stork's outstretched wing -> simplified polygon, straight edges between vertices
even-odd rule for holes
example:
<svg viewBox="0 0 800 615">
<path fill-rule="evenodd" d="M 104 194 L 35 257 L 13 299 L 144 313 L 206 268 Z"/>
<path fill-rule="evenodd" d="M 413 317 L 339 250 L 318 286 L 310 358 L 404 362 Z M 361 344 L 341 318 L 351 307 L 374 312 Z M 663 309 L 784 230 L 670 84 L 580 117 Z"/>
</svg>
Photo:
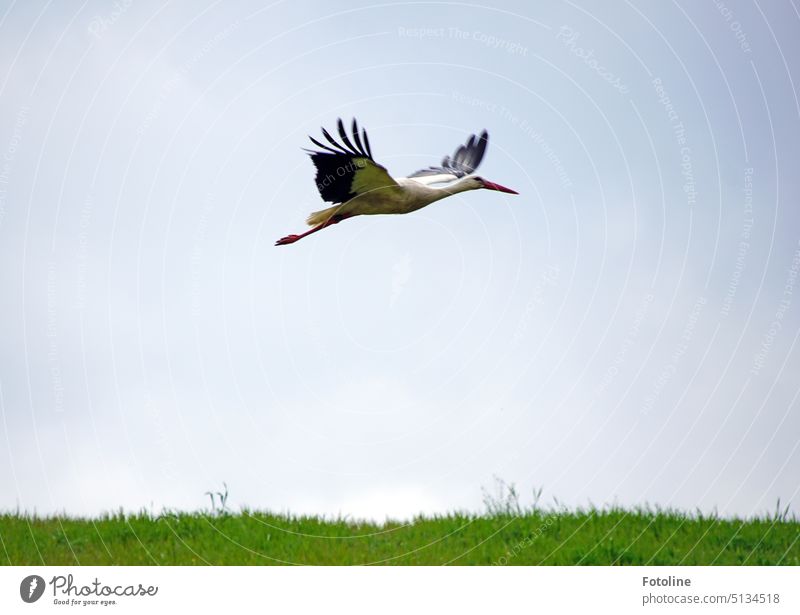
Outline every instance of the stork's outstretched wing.
<svg viewBox="0 0 800 615">
<path fill-rule="evenodd" d="M 342 144 L 338 143 L 323 127 L 321 132 L 330 145 L 324 144 L 310 136 L 310 140 L 323 151 L 307 150 L 317 170 L 316 183 L 321 196 L 325 201 L 336 203 L 344 203 L 360 195 L 380 190 L 399 190 L 399 185 L 389 175 L 386 168 L 375 162 L 373 158 L 366 130 L 362 128 L 361 135 L 355 118 L 352 123 L 352 142 L 346 133 L 342 120 L 339 118 L 337 125 Z"/>
<path fill-rule="evenodd" d="M 478 168 L 484 155 L 488 142 L 488 133 L 484 130 L 479 136 L 471 135 L 465 144 L 458 147 L 452 156 L 445 156 L 440 166 L 433 166 L 417 171 L 408 177 L 417 178 L 423 183 L 435 183 L 447 181 L 463 177 L 472 173 Z"/>
</svg>

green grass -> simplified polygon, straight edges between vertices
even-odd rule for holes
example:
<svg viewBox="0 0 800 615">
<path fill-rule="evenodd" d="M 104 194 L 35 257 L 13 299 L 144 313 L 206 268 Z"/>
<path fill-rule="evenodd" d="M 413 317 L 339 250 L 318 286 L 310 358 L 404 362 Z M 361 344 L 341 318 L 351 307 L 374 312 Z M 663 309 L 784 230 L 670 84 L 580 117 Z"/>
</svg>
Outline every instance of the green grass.
<svg viewBox="0 0 800 615">
<path fill-rule="evenodd" d="M 374 523 L 243 511 L 238 513 L 111 514 L 89 520 L 62 516 L 42 517 L 20 514 L 0 514 L 0 562 L 16 565 L 124 565 L 261 564 L 530 565 L 708 565 L 800 565 L 800 521 L 779 515 L 752 519 L 727 519 L 665 511 L 588 510 L 555 512 L 532 509 L 515 514 L 509 511 L 491 510 L 484 515 L 458 514 L 396 522 Z"/>
</svg>

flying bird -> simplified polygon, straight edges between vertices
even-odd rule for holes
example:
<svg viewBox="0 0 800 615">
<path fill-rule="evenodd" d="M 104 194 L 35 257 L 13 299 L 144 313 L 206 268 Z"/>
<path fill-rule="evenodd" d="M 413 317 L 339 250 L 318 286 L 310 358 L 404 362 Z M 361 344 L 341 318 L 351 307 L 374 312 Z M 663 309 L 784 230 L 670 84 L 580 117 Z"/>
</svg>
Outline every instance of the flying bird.
<svg viewBox="0 0 800 615">
<path fill-rule="evenodd" d="M 433 166 L 417 171 L 406 177 L 393 178 L 373 157 L 366 129 L 360 130 L 354 118 L 349 137 L 340 118 L 337 126 L 341 142 L 337 142 L 324 127 L 321 131 L 328 144 L 309 137 L 318 150 L 305 150 L 310 156 L 316 168 L 316 184 L 323 200 L 335 205 L 309 214 L 306 223 L 313 228 L 301 234 L 289 235 L 277 241 L 275 245 L 286 245 L 354 216 L 378 214 L 406 214 L 417 210 L 443 198 L 470 190 L 485 189 L 514 194 L 519 194 L 511 189 L 474 175 L 483 158 L 488 142 L 488 133 L 484 130 L 479 136 L 471 135 L 464 145 L 459 146 L 452 156 L 445 156 L 440 166 Z"/>
</svg>

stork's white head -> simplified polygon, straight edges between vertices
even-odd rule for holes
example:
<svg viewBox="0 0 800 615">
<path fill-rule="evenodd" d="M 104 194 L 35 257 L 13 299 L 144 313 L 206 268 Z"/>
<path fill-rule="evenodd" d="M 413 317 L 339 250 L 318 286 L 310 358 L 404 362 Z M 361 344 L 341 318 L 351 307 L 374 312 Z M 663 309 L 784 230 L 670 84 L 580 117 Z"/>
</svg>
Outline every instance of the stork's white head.
<svg viewBox="0 0 800 615">
<path fill-rule="evenodd" d="M 487 180 L 479 176 L 471 176 L 464 179 L 464 183 L 468 183 L 468 189 L 485 189 L 503 192 L 513 194 L 520 194 L 514 190 Z"/>
</svg>

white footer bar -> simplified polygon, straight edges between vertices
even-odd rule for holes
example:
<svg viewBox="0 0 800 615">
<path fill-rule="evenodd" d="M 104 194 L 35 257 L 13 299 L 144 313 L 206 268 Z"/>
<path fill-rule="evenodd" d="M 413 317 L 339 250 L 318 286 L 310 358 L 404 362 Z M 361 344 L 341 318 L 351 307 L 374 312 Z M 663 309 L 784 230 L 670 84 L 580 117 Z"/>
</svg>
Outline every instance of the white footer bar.
<svg viewBox="0 0 800 615">
<path fill-rule="evenodd" d="M 126 613 L 171 614 L 194 611 L 248 612 L 369 614 L 450 613 L 483 615 L 508 612 L 541 613 L 663 613 L 694 612 L 759 614 L 800 613 L 800 568 L 731 567 L 284 567 L 8 567 L 0 568 L 0 613 Z"/>
</svg>

